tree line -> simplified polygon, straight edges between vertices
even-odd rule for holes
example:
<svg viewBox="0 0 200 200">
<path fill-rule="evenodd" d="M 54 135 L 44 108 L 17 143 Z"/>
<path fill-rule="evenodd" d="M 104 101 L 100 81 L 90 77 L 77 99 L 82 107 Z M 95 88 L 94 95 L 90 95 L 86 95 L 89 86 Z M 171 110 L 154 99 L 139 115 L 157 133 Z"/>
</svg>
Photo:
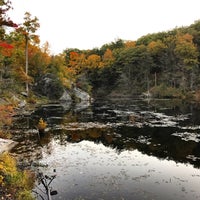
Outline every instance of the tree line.
<svg viewBox="0 0 200 200">
<path fill-rule="evenodd" d="M 40 26 L 38 17 L 32 17 L 30 13 L 26 12 L 24 16 L 24 22 L 20 25 L 16 25 L 7 15 L 8 10 L 11 9 L 11 1 L 1 1 L 0 18 L 0 81 L 4 83 L 1 87 L 6 85 L 7 91 L 14 86 L 18 91 L 25 90 L 28 94 L 28 89 L 33 87 L 42 76 L 48 73 L 57 77 L 61 86 L 70 90 L 75 85 L 95 96 L 110 95 L 116 96 L 131 95 L 139 95 L 147 91 L 157 97 L 183 97 L 193 94 L 198 94 L 200 83 L 199 69 L 200 57 L 200 21 L 195 21 L 191 26 L 175 28 L 173 30 L 150 34 L 143 36 L 135 41 L 118 39 L 99 48 L 95 48 L 87 50 L 82 50 L 75 48 L 70 48 L 63 50 L 63 53 L 58 55 L 51 55 L 48 41 L 41 46 L 39 37 L 36 33 Z M 5 27 L 14 27 L 8 34 Z M 11 80 L 12 84 L 7 81 Z"/>
<path fill-rule="evenodd" d="M 148 91 L 157 97 L 184 97 L 193 93 L 198 92 L 200 85 L 199 67 L 200 59 L 200 21 L 196 21 L 195 23 L 187 27 L 176 28 L 169 31 L 150 34 L 144 36 L 135 41 L 126 41 L 119 39 L 112 43 L 103 45 L 100 49 L 95 49 L 87 51 L 80 51 L 77 49 L 69 49 L 65 50 L 67 67 L 74 69 L 77 75 L 77 81 L 79 84 L 83 84 L 83 80 L 87 80 L 90 86 L 94 89 L 93 93 L 99 91 L 99 94 L 107 94 L 111 92 L 116 95 L 137 95 L 142 93 Z"/>
</svg>

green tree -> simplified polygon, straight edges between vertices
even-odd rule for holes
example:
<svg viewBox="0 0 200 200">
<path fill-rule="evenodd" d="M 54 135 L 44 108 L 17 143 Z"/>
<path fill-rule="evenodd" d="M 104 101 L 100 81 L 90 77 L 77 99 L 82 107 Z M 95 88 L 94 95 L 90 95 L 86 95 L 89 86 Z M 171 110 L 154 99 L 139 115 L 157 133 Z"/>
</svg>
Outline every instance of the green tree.
<svg viewBox="0 0 200 200">
<path fill-rule="evenodd" d="M 196 47 L 193 42 L 193 38 L 192 35 L 188 34 L 183 34 L 185 35 L 177 35 L 176 45 L 175 52 L 176 55 L 179 60 L 179 64 L 183 72 L 183 76 L 182 83 L 183 88 L 185 89 L 189 87 L 192 91 L 193 88 L 194 82 L 194 72 L 196 67 L 197 69 L 198 62 L 198 58 L 199 54 Z M 189 83 L 189 85 L 186 84 Z"/>
<path fill-rule="evenodd" d="M 162 41 L 158 40 L 159 41 L 153 41 L 148 44 L 147 49 L 152 58 L 153 64 L 151 68 L 150 69 L 150 73 L 154 75 L 154 85 L 157 86 L 157 75 L 161 73 L 166 65 L 166 58 L 167 60 L 166 51 L 166 46 Z"/>
<path fill-rule="evenodd" d="M 176 42 L 176 37 L 173 33 L 169 32 L 169 34 L 163 39 L 163 43 L 165 44 L 167 48 L 166 49 L 166 53 L 165 66 L 163 66 L 163 75 L 162 79 L 163 83 L 164 83 L 168 86 L 173 87 L 179 87 L 179 80 L 180 76 L 178 67 L 177 60 L 175 52 Z"/>
<path fill-rule="evenodd" d="M 130 91 L 131 92 L 137 93 L 143 91 L 147 89 L 149 85 L 149 77 L 150 69 L 153 64 L 152 58 L 147 50 L 147 46 L 142 45 L 134 47 L 124 49 L 119 55 L 115 63 L 116 68 L 121 68 L 122 78 L 123 76 L 123 81 L 126 86 Z"/>
</svg>

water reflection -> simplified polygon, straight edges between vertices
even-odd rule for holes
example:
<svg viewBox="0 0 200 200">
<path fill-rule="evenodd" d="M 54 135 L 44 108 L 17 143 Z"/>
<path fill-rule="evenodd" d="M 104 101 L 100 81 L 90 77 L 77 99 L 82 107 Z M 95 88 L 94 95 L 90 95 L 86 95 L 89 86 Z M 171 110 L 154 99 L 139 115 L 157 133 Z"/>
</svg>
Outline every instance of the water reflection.
<svg viewBox="0 0 200 200">
<path fill-rule="evenodd" d="M 168 100 L 153 101 L 149 103 L 141 100 L 127 101 L 117 100 L 119 101 L 97 101 L 92 105 L 84 109 L 79 109 L 68 106 L 63 107 L 63 105 L 57 104 L 52 104 L 41 106 L 33 115 L 17 119 L 14 127 L 16 138 L 20 143 L 15 149 L 16 153 L 19 149 L 20 155 L 24 150 L 24 153 L 28 152 L 32 153 L 32 149 L 38 149 L 43 148 L 44 144 L 48 145 L 52 138 L 59 136 L 63 144 L 65 141 L 72 142 L 79 142 L 83 140 L 87 140 L 101 143 L 107 146 L 112 146 L 120 151 L 127 149 L 136 149 L 148 155 L 153 155 L 160 158 L 171 159 L 180 162 L 188 162 L 198 167 L 200 166 L 199 139 L 200 141 L 200 121 L 198 113 L 199 109 L 197 105 L 189 105 L 180 101 L 173 102 Z M 37 132 L 35 128 L 40 117 L 47 121 L 49 128 L 48 134 L 38 142 Z"/>
<path fill-rule="evenodd" d="M 17 118 L 13 130 L 15 133 L 15 138 L 19 143 L 12 151 L 23 160 L 44 163 L 48 164 L 48 168 L 43 170 L 50 172 L 55 167 L 59 176 L 54 182 L 54 188 L 59 191 L 59 199 L 75 199 L 79 198 L 88 199 L 192 199 L 198 199 L 200 194 L 198 191 L 197 186 L 200 181 L 200 172 L 198 168 L 200 167 L 200 130 L 199 105 L 193 105 L 178 101 L 161 100 L 148 102 L 139 100 L 120 100 L 114 101 L 97 101 L 90 105 L 83 107 L 81 105 L 73 107 L 57 104 L 43 105 L 39 109 L 30 116 L 25 116 L 21 118 Z M 43 137 L 39 139 L 35 127 L 38 121 L 42 117 L 48 124 L 48 129 Z"/>
<path fill-rule="evenodd" d="M 57 199 L 108 199 L 161 199 L 165 200 L 172 199 L 199 199 L 200 195 L 198 185 L 199 183 L 200 171 L 194 168 L 190 165 L 187 166 L 173 161 L 160 160 L 155 157 L 143 154 L 137 150 L 124 150 L 119 153 L 116 149 L 107 147 L 100 143 L 97 144 L 89 141 L 84 141 L 77 143 L 66 143 L 66 145 L 60 145 L 58 140 L 51 141 L 53 148 L 50 155 L 44 151 L 43 154 L 42 164 L 48 164 L 49 168 L 45 169 L 46 173 L 51 172 L 55 167 L 58 175 L 52 185 L 58 192 Z"/>
</svg>

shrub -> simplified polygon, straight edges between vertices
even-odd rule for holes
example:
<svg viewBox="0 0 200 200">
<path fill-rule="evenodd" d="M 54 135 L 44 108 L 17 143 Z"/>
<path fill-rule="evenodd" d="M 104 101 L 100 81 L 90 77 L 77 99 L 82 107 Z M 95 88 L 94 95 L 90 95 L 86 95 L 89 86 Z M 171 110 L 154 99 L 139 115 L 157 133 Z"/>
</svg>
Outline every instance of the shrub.
<svg viewBox="0 0 200 200">
<path fill-rule="evenodd" d="M 4 153 L 0 155 L 0 190 L 5 192 L 0 196 L 8 196 L 8 195 L 12 196 L 12 199 L 22 200 L 23 199 L 29 199 L 31 200 L 31 190 L 33 186 L 35 178 L 33 173 L 29 171 L 23 170 L 25 171 L 19 171 L 16 166 L 16 160 L 11 156 L 7 153 Z"/>
<path fill-rule="evenodd" d="M 47 125 L 47 124 L 41 117 L 38 123 L 38 129 L 41 130 L 45 129 Z"/>
<path fill-rule="evenodd" d="M 19 192 L 17 196 L 17 199 L 22 200 L 34 200 L 35 198 L 34 199 L 32 195 L 31 195 L 30 191 L 24 190 L 26 191 Z"/>
<path fill-rule="evenodd" d="M 153 96 L 153 97 L 160 98 L 179 98 L 183 99 L 184 97 L 183 93 L 180 90 L 180 89 L 172 87 L 169 87 L 164 84 L 161 84 L 161 85 L 151 88 L 151 92 Z"/>
<path fill-rule="evenodd" d="M 12 122 L 12 117 L 14 114 L 15 113 L 14 110 L 13 106 L 9 105 L 0 105 L 0 126 L 6 125 L 10 125 Z"/>
</svg>

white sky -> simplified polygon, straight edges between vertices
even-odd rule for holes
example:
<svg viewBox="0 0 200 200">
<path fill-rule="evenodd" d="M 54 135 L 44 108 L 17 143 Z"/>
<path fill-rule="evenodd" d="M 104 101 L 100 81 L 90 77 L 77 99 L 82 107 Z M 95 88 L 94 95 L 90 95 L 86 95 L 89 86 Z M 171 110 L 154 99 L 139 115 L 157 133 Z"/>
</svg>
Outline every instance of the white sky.
<svg viewBox="0 0 200 200">
<path fill-rule="evenodd" d="M 40 37 L 42 45 L 47 40 L 50 44 L 51 53 L 60 53 L 67 48 L 92 49 L 114 41 L 117 39 L 131 40 L 135 40 L 144 35 L 161 31 L 167 31 L 177 27 L 189 25 L 200 19 L 200 0 L 56 0 L 12 0 L 12 5 L 15 9 L 8 14 L 15 23 L 23 23 L 23 18 L 26 11 L 31 13 L 31 15 L 39 18 L 40 28 L 37 33 Z"/>
</svg>

